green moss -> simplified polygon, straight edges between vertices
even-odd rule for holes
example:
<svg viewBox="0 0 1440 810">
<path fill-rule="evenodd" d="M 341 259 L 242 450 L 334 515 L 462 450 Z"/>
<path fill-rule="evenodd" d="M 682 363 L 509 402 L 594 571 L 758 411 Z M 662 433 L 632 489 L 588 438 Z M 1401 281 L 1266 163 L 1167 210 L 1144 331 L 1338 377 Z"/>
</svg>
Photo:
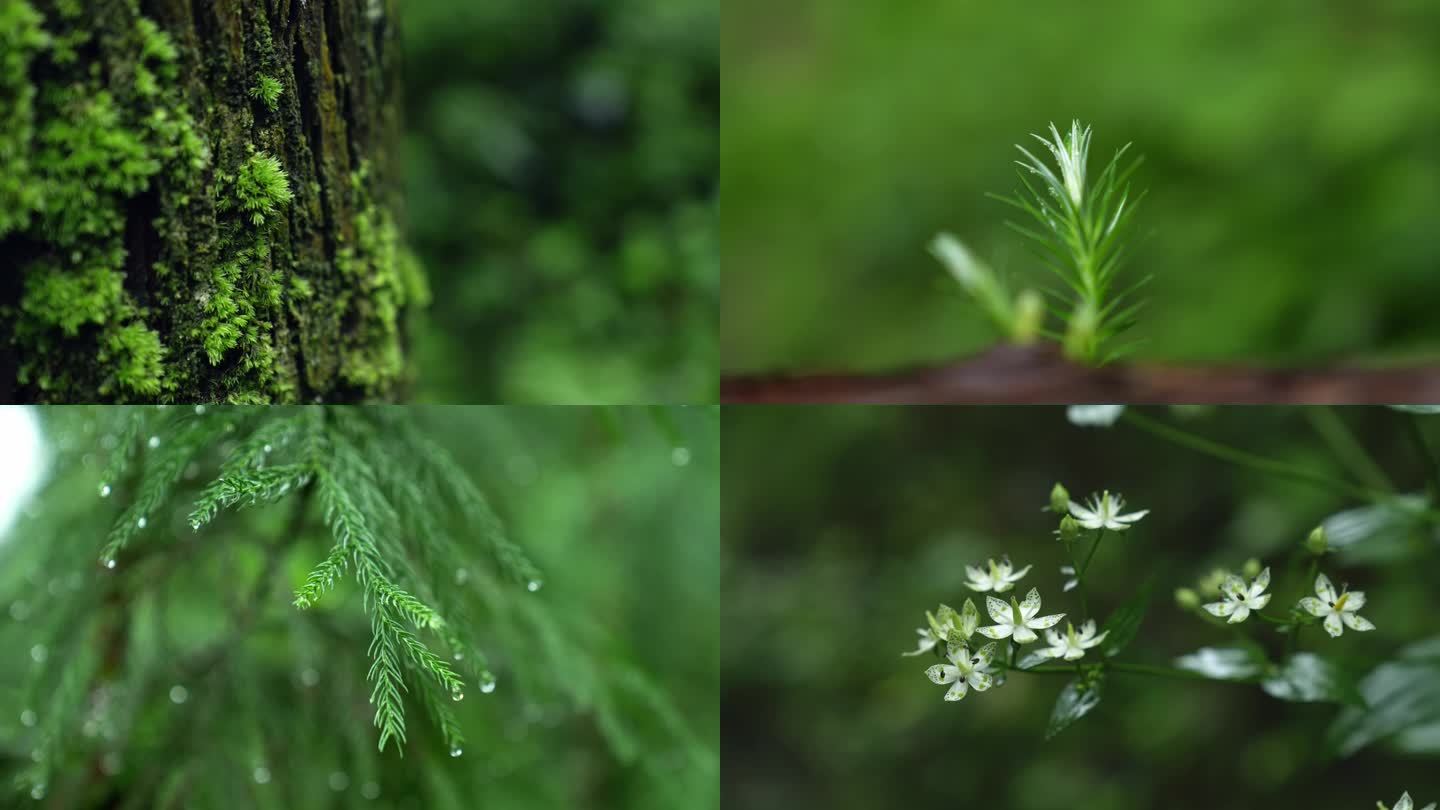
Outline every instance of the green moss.
<svg viewBox="0 0 1440 810">
<path fill-rule="evenodd" d="M 251 97 L 263 102 L 270 111 L 274 112 L 278 110 L 278 101 L 283 91 L 283 87 L 278 80 L 266 75 L 260 75 L 257 79 L 255 84 L 249 91 Z"/>
<path fill-rule="evenodd" d="M 259 151 L 249 157 L 242 165 L 235 178 L 235 192 L 241 209 L 247 212 L 252 223 L 257 226 L 264 225 L 267 217 L 293 202 L 293 193 L 289 186 L 288 176 L 277 158 Z"/>
<path fill-rule="evenodd" d="M 28 223 L 31 211 L 39 203 L 41 188 L 29 181 L 31 141 L 33 137 L 35 116 L 34 105 L 36 92 L 28 77 L 31 61 L 49 42 L 49 38 L 41 28 L 41 16 L 26 2 L 0 2 L 0 166 L 5 167 L 0 173 L 0 237 L 13 230 L 24 228 Z"/>
</svg>

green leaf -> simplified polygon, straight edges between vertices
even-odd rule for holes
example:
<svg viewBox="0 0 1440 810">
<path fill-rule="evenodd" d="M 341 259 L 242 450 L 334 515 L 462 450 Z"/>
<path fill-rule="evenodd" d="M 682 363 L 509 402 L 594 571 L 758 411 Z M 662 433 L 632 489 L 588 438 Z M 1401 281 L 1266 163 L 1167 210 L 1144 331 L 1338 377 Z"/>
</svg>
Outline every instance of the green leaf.
<svg viewBox="0 0 1440 810">
<path fill-rule="evenodd" d="M 1092 668 L 1083 675 L 1073 679 L 1066 685 L 1057 698 L 1045 734 L 1047 740 L 1051 739 L 1097 707 L 1101 701 L 1104 673 L 1102 669 Z"/>
<path fill-rule="evenodd" d="M 1297 702 L 1333 702 L 1364 706 L 1364 700 L 1351 679 L 1333 663 L 1314 654 L 1301 652 L 1294 655 L 1261 682 L 1262 688 L 1270 695 L 1282 700 Z"/>
<path fill-rule="evenodd" d="M 1398 659 L 1380 664 L 1360 681 L 1359 690 L 1368 708 L 1353 707 L 1345 708 L 1326 732 L 1326 748 L 1334 756 L 1347 757 L 1376 742 L 1431 725 L 1440 723 L 1440 636 L 1406 647 Z"/>
<path fill-rule="evenodd" d="M 1054 660 L 1037 652 L 1031 652 L 1023 657 L 1015 664 L 1015 668 L 1024 670 L 1050 662 Z"/>
<path fill-rule="evenodd" d="M 1440 414 L 1440 405 L 1389 405 L 1388 407 L 1395 410 L 1420 415 L 1433 415 Z"/>
<path fill-rule="evenodd" d="M 1405 555 L 1411 547 L 1410 541 L 1413 534 L 1424 526 L 1422 514 L 1429 504 L 1425 497 L 1417 495 L 1404 495 L 1390 502 L 1360 507 L 1333 514 L 1322 522 L 1329 548 L 1333 551 L 1344 552 L 1352 561 L 1391 559 Z"/>
<path fill-rule="evenodd" d="M 1215 680 L 1234 681 L 1248 681 L 1261 673 L 1261 663 L 1251 650 L 1232 647 L 1207 647 L 1177 658 L 1174 663 L 1177 668 L 1196 673 Z"/>
<path fill-rule="evenodd" d="M 1122 651 L 1136 636 L 1147 611 L 1153 590 L 1154 581 L 1152 577 L 1146 581 L 1134 595 L 1114 611 L 1106 621 L 1102 629 L 1107 634 L 1102 649 L 1105 656 L 1112 657 Z"/>
</svg>

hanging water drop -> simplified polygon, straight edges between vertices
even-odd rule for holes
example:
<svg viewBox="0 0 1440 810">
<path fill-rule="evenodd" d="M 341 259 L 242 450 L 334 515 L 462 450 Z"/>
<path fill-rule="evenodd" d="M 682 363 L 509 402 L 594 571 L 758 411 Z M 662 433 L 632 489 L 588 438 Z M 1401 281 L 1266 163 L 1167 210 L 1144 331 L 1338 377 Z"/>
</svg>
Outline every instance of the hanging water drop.
<svg viewBox="0 0 1440 810">
<path fill-rule="evenodd" d="M 108 569 L 114 569 L 116 566 L 116 560 L 112 558 L 107 559 L 103 559 L 102 562 L 104 566 Z"/>
<path fill-rule="evenodd" d="M 177 684 L 170 689 L 169 694 L 170 700 L 177 705 L 185 703 L 188 698 L 188 690 L 182 685 Z"/>
<path fill-rule="evenodd" d="M 530 580 L 527 584 L 527 590 L 531 592 L 536 592 L 542 587 L 542 583 L 538 580 Z"/>
<path fill-rule="evenodd" d="M 149 448 L 153 449 L 157 448 L 160 444 L 160 437 L 153 435 L 148 439 L 147 443 Z"/>
<path fill-rule="evenodd" d="M 463 700 L 464 696 L 463 692 L 458 687 L 452 691 L 452 700 L 457 701 L 457 702 Z"/>
<path fill-rule="evenodd" d="M 271 781 L 271 774 L 268 769 L 262 765 L 254 768 L 252 776 L 255 782 L 262 785 L 267 784 Z"/>
<path fill-rule="evenodd" d="M 105 498 L 110 496 L 112 489 L 109 484 L 102 484 L 99 489 L 99 493 L 100 497 Z"/>
<path fill-rule="evenodd" d="M 496 688 L 496 681 L 492 679 L 482 682 L 480 688 L 481 692 L 486 694 L 493 693 Z"/>
<path fill-rule="evenodd" d="M 263 446 L 263 452 L 268 454 L 272 452 L 272 445 L 268 443 Z"/>
<path fill-rule="evenodd" d="M 301 671 L 300 677 L 303 684 L 308 687 L 312 687 L 318 684 L 320 677 L 319 672 L 314 668 L 308 667 Z"/>
<path fill-rule="evenodd" d="M 364 798 L 372 800 L 378 798 L 381 792 L 380 786 L 376 782 L 370 781 L 362 785 L 361 792 Z"/>
<path fill-rule="evenodd" d="M 33 710 L 26 708 L 20 714 L 20 721 L 23 726 L 28 727 L 34 727 L 39 719 Z"/>
<path fill-rule="evenodd" d="M 459 661 L 463 660 L 465 654 L 461 651 L 456 651 L 453 656 L 454 660 Z"/>
<path fill-rule="evenodd" d="M 463 752 L 462 748 L 457 746 L 450 750 L 450 756 L 453 758 L 457 758 L 461 756 Z"/>
<path fill-rule="evenodd" d="M 16 621 L 23 621 L 29 616 L 29 606 L 23 601 L 17 600 L 9 606 L 9 615 Z"/>
<path fill-rule="evenodd" d="M 30 649 L 30 654 L 35 663 L 40 664 L 45 662 L 48 657 L 48 650 L 43 644 L 36 644 Z"/>
<path fill-rule="evenodd" d="M 194 411 L 197 415 L 203 415 L 206 410 L 206 406 L 202 404 L 195 406 Z"/>
<path fill-rule="evenodd" d="M 148 522 L 146 517 L 141 516 L 136 523 L 137 528 L 142 529 L 146 527 Z"/>
<path fill-rule="evenodd" d="M 454 580 L 456 585 L 463 585 L 469 580 L 469 573 L 467 569 L 463 568 L 460 568 L 455 570 Z"/>
<path fill-rule="evenodd" d="M 690 462 L 691 458 L 691 451 L 686 447 L 680 446 L 672 449 L 671 458 L 673 465 L 679 467 L 687 466 Z"/>
<path fill-rule="evenodd" d="M 36 800 L 44 799 L 47 789 L 45 783 L 41 783 L 35 785 L 30 792 L 31 797 Z"/>
<path fill-rule="evenodd" d="M 342 771 L 334 771 L 329 774 L 328 781 L 331 790 L 337 792 L 342 792 L 348 787 L 349 783 L 348 775 Z"/>
</svg>

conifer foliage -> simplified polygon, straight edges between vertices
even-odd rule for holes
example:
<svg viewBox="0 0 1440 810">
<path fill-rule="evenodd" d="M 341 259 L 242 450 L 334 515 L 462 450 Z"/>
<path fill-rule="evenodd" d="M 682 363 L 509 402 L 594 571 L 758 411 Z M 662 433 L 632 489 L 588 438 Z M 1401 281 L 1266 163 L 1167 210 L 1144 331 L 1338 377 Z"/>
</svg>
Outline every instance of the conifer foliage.
<svg viewBox="0 0 1440 810">
<path fill-rule="evenodd" d="M 514 540 L 465 466 L 427 432 L 413 407 L 174 407 L 46 408 L 47 431 L 58 438 L 49 482 L 7 546 L 0 546 L 0 604 L 10 603 L 11 619 L 39 621 L 44 633 L 30 648 L 28 676 L 18 691 L 20 745 L 0 745 L 0 769 L 15 772 L 18 793 L 75 806 L 232 806 L 224 782 L 205 775 L 203 757 L 241 764 L 242 789 L 261 806 L 351 806 L 346 790 L 374 801 L 402 756 L 416 762 L 411 796 L 442 796 L 422 806 L 463 806 L 463 791 L 417 766 L 430 759 L 495 754 L 466 745 L 474 694 L 492 695 L 502 680 L 526 696 L 525 717 L 546 705 L 589 715 L 617 761 L 642 759 L 650 744 L 685 753 L 680 768 L 706 773 L 714 757 L 661 688 L 614 650 L 614 640 L 573 607 L 552 606 L 539 568 Z M 205 724 L 213 751 L 180 753 L 174 769 L 144 768 L 135 748 L 176 745 Z M 282 759 L 306 740 L 336 759 L 317 789 Z M 289 718 L 271 706 L 277 692 L 315 690 Z M 34 571 L 25 581 L 3 575 L 6 569 Z M 301 803 L 306 790 L 320 790 L 321 800 Z M 482 702 L 503 704 L 507 690 Z M 18 765 L 2 757 L 28 754 Z"/>
</svg>

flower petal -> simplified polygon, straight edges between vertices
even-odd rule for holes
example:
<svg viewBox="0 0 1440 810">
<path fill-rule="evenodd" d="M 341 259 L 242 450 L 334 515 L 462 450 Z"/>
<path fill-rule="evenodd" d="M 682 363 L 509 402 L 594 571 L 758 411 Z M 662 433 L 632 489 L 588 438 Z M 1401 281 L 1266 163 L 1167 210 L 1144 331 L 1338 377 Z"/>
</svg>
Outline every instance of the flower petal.
<svg viewBox="0 0 1440 810">
<path fill-rule="evenodd" d="M 1065 642 L 1064 637 L 1059 633 L 1052 629 L 1048 629 L 1043 632 L 1047 643 L 1053 647 L 1065 647 Z"/>
<path fill-rule="evenodd" d="M 1024 626 L 1018 626 L 1014 628 L 1013 635 L 1014 640 L 1020 644 L 1027 644 L 1036 641 L 1039 637 L 1031 630 Z"/>
<path fill-rule="evenodd" d="M 1007 575 L 1005 579 L 1012 583 L 1017 581 L 1026 576 L 1033 567 L 1033 565 L 1027 565 L 1024 568 Z"/>
<path fill-rule="evenodd" d="M 1225 617 L 1231 615 L 1235 609 L 1236 602 L 1226 601 L 1212 603 L 1208 603 L 1202 606 L 1207 612 L 1216 617 Z"/>
<path fill-rule="evenodd" d="M 1233 574 L 1229 574 L 1224 580 L 1220 588 L 1221 592 L 1232 599 L 1237 599 L 1243 597 L 1246 592 L 1246 587 L 1243 579 Z"/>
<path fill-rule="evenodd" d="M 1328 604 L 1337 600 L 1337 594 L 1333 585 L 1329 579 L 1325 574 L 1321 573 L 1316 577 L 1315 587 L 1315 591 L 1320 600 Z"/>
<path fill-rule="evenodd" d="M 1031 629 L 1041 630 L 1052 627 L 1065 617 L 1065 613 L 1033 618 L 1026 621 L 1026 626 Z"/>
<path fill-rule="evenodd" d="M 1011 636 L 1015 629 L 1012 625 L 1004 624 L 977 628 L 980 634 L 989 638 L 998 640 L 1006 638 Z"/>
<path fill-rule="evenodd" d="M 967 638 L 973 635 L 978 626 L 979 618 L 978 610 L 975 604 L 972 600 L 967 598 L 966 602 L 962 607 L 960 615 L 959 628 L 960 632 Z"/>
<path fill-rule="evenodd" d="M 1364 591 L 1347 591 L 1345 604 L 1343 610 L 1347 612 L 1354 612 L 1363 608 L 1366 603 L 1366 597 Z"/>
<path fill-rule="evenodd" d="M 1101 633 L 1093 639 L 1083 640 L 1081 642 L 1081 647 L 1088 649 L 1098 645 L 1103 642 L 1103 641 L 1110 631 L 1106 631 Z"/>
<path fill-rule="evenodd" d="M 1307 596 L 1299 600 L 1299 606 L 1304 610 L 1314 616 L 1323 616 L 1329 613 L 1330 609 L 1326 603 L 1315 597 Z"/>
<path fill-rule="evenodd" d="M 990 674 L 982 672 L 976 671 L 970 674 L 967 679 L 969 686 L 973 688 L 977 691 L 984 691 L 990 689 L 994 682 L 993 678 Z"/>
<path fill-rule="evenodd" d="M 968 690 L 968 685 L 965 679 L 959 679 L 954 684 L 947 692 L 944 699 L 948 702 L 952 702 L 962 700 L 965 696 Z"/>
<path fill-rule="evenodd" d="M 1273 594 L 1266 593 L 1250 598 L 1246 603 L 1249 608 L 1255 610 L 1262 610 L 1270 601 Z"/>
<path fill-rule="evenodd" d="M 1247 619 L 1251 611 L 1249 607 L 1243 603 L 1237 603 L 1233 612 L 1227 622 L 1232 624 L 1242 622 Z"/>
<path fill-rule="evenodd" d="M 1093 522 L 1098 521 L 1099 517 L 1096 512 L 1072 500 L 1069 506 L 1071 515 L 1084 524 L 1087 522 Z M 1094 528 L 1089 526 L 1087 524 L 1087 528 Z"/>
<path fill-rule="evenodd" d="M 988 666 L 992 661 L 997 651 L 998 645 L 993 642 L 980 647 L 974 654 L 972 663 L 976 666 L 981 667 Z"/>
<path fill-rule="evenodd" d="M 938 684 L 953 683 L 959 676 L 959 671 L 956 667 L 946 664 L 937 664 L 927 668 L 925 673 L 932 682 Z"/>
<path fill-rule="evenodd" d="M 1353 630 L 1361 632 L 1370 631 L 1375 629 L 1373 623 L 1357 614 L 1346 611 L 1340 614 L 1344 623 Z"/>
<path fill-rule="evenodd" d="M 1039 650 L 1036 653 L 1038 656 L 1049 659 L 1060 657 L 1067 651 L 1063 644 Z"/>
<path fill-rule="evenodd" d="M 1412 810 L 1413 802 L 1407 790 L 1396 803 L 1393 810 Z"/>
<path fill-rule="evenodd" d="M 1041 606 L 1041 597 L 1037 588 L 1032 588 L 1026 595 L 1020 605 L 1020 611 L 1022 619 L 1027 620 L 1031 618 L 1037 614 Z"/>
<path fill-rule="evenodd" d="M 1323 625 L 1328 634 L 1333 637 L 1339 637 L 1343 632 L 1342 621 L 1337 613 L 1331 613 L 1325 617 Z"/>
<path fill-rule="evenodd" d="M 1271 572 L 1269 567 L 1265 567 L 1252 583 L 1250 592 L 1252 596 L 1260 593 L 1268 589 L 1271 579 Z"/>
<path fill-rule="evenodd" d="M 1013 621 L 1013 618 L 1010 605 L 1003 601 L 992 596 L 986 596 L 986 603 L 987 611 L 994 622 L 1002 624 L 1007 624 Z"/>
<path fill-rule="evenodd" d="M 1083 657 L 1085 653 L 1083 648 L 1075 647 L 1070 647 L 1064 655 L 1064 660 L 1077 660 Z"/>
<path fill-rule="evenodd" d="M 916 650 L 909 652 L 901 652 L 902 656 L 917 656 L 928 652 L 936 646 L 937 642 L 929 633 L 929 631 L 922 628 L 916 631 L 921 634 Z"/>
<path fill-rule="evenodd" d="M 1087 639 L 1095 634 L 1097 627 L 1095 621 L 1092 619 L 1084 622 L 1079 629 L 1079 635 L 1082 641 Z"/>
<path fill-rule="evenodd" d="M 986 572 L 982 569 L 975 566 L 967 565 L 964 568 L 967 578 L 973 580 L 982 581 L 987 578 Z"/>
<path fill-rule="evenodd" d="M 997 593 L 1003 593 L 1013 589 L 1013 583 L 1002 579 L 996 579 L 994 586 L 994 591 Z"/>
<path fill-rule="evenodd" d="M 1149 510 L 1142 510 L 1122 515 L 1116 515 L 1112 520 L 1125 524 L 1132 524 L 1142 519 L 1148 514 Z"/>
</svg>

